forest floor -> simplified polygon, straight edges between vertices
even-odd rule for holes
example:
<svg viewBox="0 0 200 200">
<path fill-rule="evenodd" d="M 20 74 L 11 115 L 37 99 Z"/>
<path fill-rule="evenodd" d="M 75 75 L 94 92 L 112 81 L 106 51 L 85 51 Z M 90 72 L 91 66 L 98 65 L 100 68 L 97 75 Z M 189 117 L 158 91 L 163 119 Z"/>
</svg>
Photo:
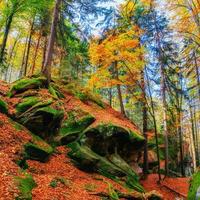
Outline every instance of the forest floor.
<svg viewBox="0 0 200 200">
<path fill-rule="evenodd" d="M 62 146 L 57 148 L 55 153 L 51 157 L 48 162 L 42 163 L 37 161 L 27 160 L 29 168 L 27 172 L 32 175 L 33 179 L 36 181 L 37 185 L 32 191 L 32 200 L 63 200 L 67 199 L 74 200 L 98 200 L 101 198 L 95 194 L 103 192 L 108 193 L 108 185 L 112 184 L 114 188 L 122 192 L 127 192 L 123 187 L 115 182 L 97 174 L 84 172 L 74 166 L 69 157 L 65 156 L 70 149 Z M 23 129 L 16 132 L 14 127 L 10 126 L 10 120 L 4 115 L 0 114 L 1 127 L 0 136 L 0 164 L 1 162 L 0 171 L 0 200 L 11 200 L 18 195 L 18 190 L 12 177 L 21 176 L 21 170 L 14 161 L 18 157 L 17 153 L 24 142 L 25 144 L 30 138 Z M 141 181 L 142 184 L 147 191 L 157 190 L 159 192 L 163 195 L 165 200 L 173 200 L 179 197 L 186 197 L 189 185 L 189 178 L 167 178 L 160 184 L 157 183 L 158 177 L 156 174 L 151 174 L 145 181 Z"/>
<path fill-rule="evenodd" d="M 108 194 L 109 186 L 111 185 L 116 189 L 122 192 L 128 192 L 121 185 L 109 179 L 97 174 L 84 172 L 76 167 L 74 165 L 68 156 L 66 156 L 69 149 L 63 146 L 57 147 L 55 152 L 46 163 L 30 160 L 26 161 L 29 167 L 27 171 L 34 179 L 37 185 L 32 191 L 32 200 L 97 200 L 102 199 L 95 194 L 104 192 Z M 0 113 L 0 200 L 13 200 L 18 196 L 19 191 L 13 178 L 23 176 L 23 172 L 16 163 L 17 160 L 20 156 L 22 146 L 31 140 L 29 134 L 27 134 L 26 130 L 16 130 L 14 123 L 6 116 Z M 119 112 L 115 111 L 108 106 L 104 109 L 101 109 L 93 103 L 89 102 L 86 104 L 75 98 L 72 95 L 65 93 L 64 105 L 67 105 L 66 110 L 69 110 L 75 107 L 79 107 L 95 116 L 97 122 L 110 122 L 118 124 L 137 131 L 137 127 L 128 120 L 122 117 Z M 173 200 L 179 197 L 186 198 L 189 185 L 189 178 L 167 178 L 159 184 L 157 182 L 158 178 L 156 174 L 150 174 L 146 180 L 141 182 L 146 191 L 156 190 L 163 195 L 165 200 Z M 2 94 L 7 93 L 9 87 L 5 84 L 1 84 L 0 90 Z M 6 101 L 12 101 L 11 103 L 15 104 L 16 98 L 8 99 Z"/>
<path fill-rule="evenodd" d="M 189 188 L 189 184 L 190 178 L 166 178 L 159 183 L 158 182 L 158 174 L 150 174 L 147 178 L 146 180 L 142 180 L 141 183 L 146 190 L 146 191 L 150 191 L 155 190 L 162 194 L 165 200 L 185 199 L 187 199 L 187 196 Z M 164 178 L 163 175 L 162 178 Z"/>
</svg>

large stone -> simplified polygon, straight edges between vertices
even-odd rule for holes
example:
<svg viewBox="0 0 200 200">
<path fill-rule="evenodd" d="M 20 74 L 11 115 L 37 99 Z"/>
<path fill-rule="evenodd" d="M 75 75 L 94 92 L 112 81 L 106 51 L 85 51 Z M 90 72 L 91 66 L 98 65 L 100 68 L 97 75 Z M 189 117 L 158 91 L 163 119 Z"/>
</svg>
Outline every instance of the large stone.
<svg viewBox="0 0 200 200">
<path fill-rule="evenodd" d="M 43 162 L 45 162 L 53 152 L 53 148 L 43 140 L 39 137 L 35 135 L 32 134 L 32 138 L 31 142 L 28 143 L 24 145 L 25 152 L 24 157 L 25 161 L 26 159 L 37 160 Z"/>
<path fill-rule="evenodd" d="M 8 106 L 6 102 L 1 99 L 0 100 L 0 112 L 4 114 L 7 114 L 8 110 Z"/>
<path fill-rule="evenodd" d="M 74 142 L 68 145 L 71 149 L 69 156 L 83 169 L 95 171 L 100 173 L 112 179 L 117 180 L 124 180 L 127 186 L 141 192 L 144 190 L 140 185 L 138 176 L 130 166 L 128 162 L 131 154 L 137 152 L 141 147 L 144 141 L 143 137 L 135 133 L 130 130 L 111 124 L 100 124 L 92 128 L 88 128 L 82 133 L 81 137 Z"/>
<path fill-rule="evenodd" d="M 17 81 L 12 84 L 9 92 L 8 95 L 10 97 L 14 96 L 16 94 L 21 93 L 29 89 L 36 89 L 44 87 L 46 82 L 46 78 L 45 77 L 41 77 L 29 78 L 26 77 L 26 78 L 21 79 Z"/>
</svg>

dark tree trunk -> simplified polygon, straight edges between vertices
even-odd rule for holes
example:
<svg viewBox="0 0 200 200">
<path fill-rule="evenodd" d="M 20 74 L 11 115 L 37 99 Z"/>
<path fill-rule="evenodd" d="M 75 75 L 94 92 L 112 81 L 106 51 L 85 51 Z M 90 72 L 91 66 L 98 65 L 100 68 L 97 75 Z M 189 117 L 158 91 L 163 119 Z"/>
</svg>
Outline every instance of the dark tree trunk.
<svg viewBox="0 0 200 200">
<path fill-rule="evenodd" d="M 19 74 L 19 78 L 21 78 L 23 75 L 24 69 L 25 59 L 27 47 L 28 39 L 28 35 L 26 38 L 25 45 L 23 53 L 22 61 L 20 70 Z"/>
<path fill-rule="evenodd" d="M 155 114 L 154 104 L 152 96 L 152 92 L 151 92 L 149 80 L 148 74 L 146 72 L 147 78 L 147 86 L 150 99 L 150 104 L 152 112 L 150 112 L 151 115 L 153 119 L 154 129 L 155 133 L 156 145 L 156 151 L 158 163 L 158 174 L 159 182 L 161 181 L 160 166 L 160 157 L 159 150 L 158 135 L 157 126 Z"/>
<path fill-rule="evenodd" d="M 120 106 L 121 113 L 125 118 L 126 115 L 124 107 L 122 95 L 121 91 L 121 87 L 118 83 L 117 87 L 118 95 Z"/>
<path fill-rule="evenodd" d="M 125 109 L 124 107 L 122 95 L 121 88 L 120 84 L 117 84 L 118 100 L 119 98 L 120 108 L 121 113 L 125 118 L 126 116 Z M 119 81 L 119 73 L 117 67 L 117 62 L 114 62 L 113 65 L 113 77 L 117 80 Z"/>
<path fill-rule="evenodd" d="M 24 69 L 24 74 L 22 75 L 26 76 L 27 75 L 27 71 L 29 59 L 31 46 L 33 32 L 34 30 L 34 19 L 33 22 L 31 24 L 29 37 L 28 42 L 27 50 L 25 62 Z"/>
<path fill-rule="evenodd" d="M 111 108 L 112 106 L 112 88 L 109 88 L 109 104 Z"/>
<path fill-rule="evenodd" d="M 182 134 L 181 119 L 181 114 L 179 111 L 178 116 L 178 128 L 179 140 L 180 150 L 180 154 L 181 168 L 181 172 L 182 176 L 185 176 L 184 166 L 183 159 L 184 161 L 183 156 L 183 145 Z"/>
<path fill-rule="evenodd" d="M 42 72 L 47 79 L 49 85 L 51 78 L 51 66 L 53 53 L 54 45 L 56 34 L 56 29 L 58 22 L 59 13 L 59 9 L 61 2 L 61 0 L 56 0 L 55 6 L 54 9 L 53 18 L 52 22 L 50 35 L 47 49 L 47 53 L 45 58 L 44 67 L 42 71 Z"/>
<path fill-rule="evenodd" d="M 43 55 L 42 64 L 42 68 L 41 68 L 43 72 L 45 60 L 47 47 L 47 43 L 48 41 L 46 36 L 45 38 L 43 50 Z"/>
<path fill-rule="evenodd" d="M 3 41 L 1 45 L 0 58 L 0 64 L 1 64 L 3 63 L 5 51 L 8 37 L 12 22 L 14 14 L 14 12 L 10 14 L 7 20 L 7 21 L 4 34 L 3 39 Z"/>
<path fill-rule="evenodd" d="M 167 121 L 167 111 L 166 94 L 166 87 L 164 71 L 164 67 L 162 63 L 160 63 L 161 67 L 160 65 L 161 77 L 161 95 L 162 99 L 163 113 L 163 129 L 164 133 L 165 147 L 165 173 L 167 177 L 169 174 L 169 163 L 168 165 L 169 161 L 168 142 L 168 138 Z"/>
<path fill-rule="evenodd" d="M 148 173 L 148 167 L 149 169 L 148 162 L 148 145 L 147 128 L 148 128 L 147 125 L 148 121 L 147 120 L 147 109 L 146 100 L 146 96 L 145 89 L 146 91 L 145 84 L 144 72 L 142 70 L 141 75 L 141 81 L 142 97 L 142 106 L 143 122 L 143 133 L 145 140 L 144 148 L 143 165 L 143 173 L 145 178 Z"/>
</svg>

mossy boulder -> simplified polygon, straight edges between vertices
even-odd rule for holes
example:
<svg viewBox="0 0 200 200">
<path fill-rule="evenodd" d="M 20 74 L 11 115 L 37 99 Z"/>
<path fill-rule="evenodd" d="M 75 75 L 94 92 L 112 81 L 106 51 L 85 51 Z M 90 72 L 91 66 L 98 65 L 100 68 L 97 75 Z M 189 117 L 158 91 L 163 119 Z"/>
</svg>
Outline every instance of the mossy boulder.
<svg viewBox="0 0 200 200">
<path fill-rule="evenodd" d="M 200 197 L 200 193 L 198 197 L 197 196 L 197 191 L 199 194 L 200 190 L 199 192 L 200 188 L 199 190 L 200 186 L 200 171 L 198 171 L 192 176 L 192 180 L 191 181 L 189 190 L 188 194 L 188 198 L 186 199 L 190 200 L 199 199 Z"/>
<path fill-rule="evenodd" d="M 46 78 L 41 76 L 42 77 L 28 78 L 28 77 L 21 79 L 17 81 L 12 84 L 10 90 L 8 94 L 9 97 L 13 97 L 16 94 L 21 93 L 29 89 L 36 89 L 44 87 L 46 83 Z"/>
<path fill-rule="evenodd" d="M 77 165 L 83 169 L 94 171 L 98 172 L 112 179 L 117 180 L 124 180 L 127 186 L 136 190 L 143 193 L 143 189 L 140 185 L 138 176 L 129 165 L 129 158 L 131 154 L 140 149 L 144 142 L 144 138 L 136 133 L 128 129 L 111 124 L 100 124 L 94 127 L 89 127 L 82 133 L 80 138 L 76 139 L 76 141 L 67 145 L 71 148 L 71 152 L 69 152 L 69 156 L 76 161 Z"/>
<path fill-rule="evenodd" d="M 44 138 L 48 138 L 56 134 L 58 131 L 61 125 L 64 116 L 64 112 L 61 106 L 57 105 L 57 106 L 53 105 L 53 100 L 51 99 L 44 100 L 40 98 L 34 97 L 25 97 L 23 101 L 16 106 L 16 115 L 15 117 L 18 122 L 22 124 L 31 131 L 36 134 Z"/>
<path fill-rule="evenodd" d="M 93 151 L 103 156 L 109 155 L 114 153 L 117 151 L 118 154 L 123 156 L 124 157 L 129 158 L 131 153 L 138 150 L 143 146 L 144 142 L 144 138 L 140 135 L 139 134 L 134 132 L 129 129 L 126 129 L 122 127 L 112 124 L 100 124 L 96 126 L 85 130 L 84 135 L 82 138 L 91 148 Z"/>
<path fill-rule="evenodd" d="M 65 97 L 59 89 L 59 87 L 55 84 L 51 83 L 49 86 L 48 90 L 50 94 L 52 94 L 53 97 L 57 99 L 62 98 L 64 98 Z"/>
<path fill-rule="evenodd" d="M 39 98 L 34 96 L 29 96 L 31 97 L 25 97 L 21 103 L 17 104 L 16 108 L 16 112 L 19 114 L 20 114 L 26 111 L 32 107 L 33 106 L 40 102 L 40 99 Z"/>
<path fill-rule="evenodd" d="M 43 140 L 39 137 L 35 135 L 32 134 L 32 141 L 24 145 L 25 152 L 24 157 L 25 160 L 29 159 L 33 160 L 37 160 L 43 162 L 45 162 L 53 152 L 53 148 Z"/>
<path fill-rule="evenodd" d="M 62 145 L 68 144 L 69 143 L 77 139 L 87 127 L 91 125 L 95 120 L 95 118 L 91 115 L 88 113 L 82 111 L 77 114 L 77 112 L 76 111 L 72 111 L 67 114 L 68 116 L 68 117 L 62 124 L 62 126 L 59 132 L 60 137 L 60 141 Z"/>
<path fill-rule="evenodd" d="M 140 192 L 144 191 L 142 187 L 139 183 L 139 179 L 138 177 L 128 164 L 118 155 L 110 155 L 113 156 L 109 158 L 101 156 L 98 154 L 92 151 L 89 147 L 85 145 L 81 145 L 77 142 L 75 142 L 68 145 L 68 147 L 70 147 L 72 151 L 68 154 L 72 159 L 76 161 L 76 163 L 81 169 L 86 170 L 98 172 L 103 175 L 116 181 L 125 180 L 125 184 L 129 187 L 136 190 Z"/>
<path fill-rule="evenodd" d="M 4 114 L 7 114 L 8 112 L 8 106 L 6 102 L 4 100 L 0 99 L 0 112 Z"/>
</svg>

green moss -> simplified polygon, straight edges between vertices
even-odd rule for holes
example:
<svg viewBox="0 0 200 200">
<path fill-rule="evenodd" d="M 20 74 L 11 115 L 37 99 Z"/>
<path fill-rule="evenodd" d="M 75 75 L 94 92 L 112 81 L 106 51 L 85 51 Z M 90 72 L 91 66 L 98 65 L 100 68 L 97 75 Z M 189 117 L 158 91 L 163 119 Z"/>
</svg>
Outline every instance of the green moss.
<svg viewBox="0 0 200 200">
<path fill-rule="evenodd" d="M 95 121 L 95 118 L 92 116 L 88 114 L 89 115 L 84 116 L 79 119 L 75 119 L 73 115 L 69 113 L 69 118 L 64 122 L 60 131 L 60 134 L 63 135 L 64 135 L 75 132 L 81 132 L 83 131 L 90 125 Z"/>
<path fill-rule="evenodd" d="M 17 81 L 13 83 L 9 92 L 8 95 L 10 97 L 14 96 L 15 94 L 23 92 L 29 89 L 36 89 L 41 87 L 45 87 L 44 86 L 46 82 L 46 78 L 44 77 L 38 77 L 34 78 L 24 78 Z"/>
<path fill-rule="evenodd" d="M 106 182 L 108 185 L 108 190 L 109 198 L 112 200 L 119 200 L 120 199 L 117 192 L 115 190 L 112 184 L 108 182 Z"/>
<path fill-rule="evenodd" d="M 52 179 L 49 185 L 50 186 L 54 188 L 55 188 L 59 185 L 57 184 L 60 183 L 66 186 L 69 186 L 71 183 L 69 180 L 63 177 L 54 177 L 56 178 Z"/>
<path fill-rule="evenodd" d="M 51 83 L 48 89 L 50 94 L 52 94 L 53 97 L 57 99 L 60 98 L 64 98 L 65 97 L 61 92 L 58 87 L 59 86 L 54 85 L 56 84 Z"/>
<path fill-rule="evenodd" d="M 39 137 L 35 135 L 32 134 L 32 142 L 30 142 L 24 145 L 25 153 L 25 159 L 29 159 L 36 160 L 43 162 L 45 162 L 48 158 L 53 152 L 53 148 L 43 140 Z"/>
<path fill-rule="evenodd" d="M 8 112 L 8 106 L 6 102 L 1 99 L 0 100 L 0 112 L 4 114 L 7 114 Z"/>
<path fill-rule="evenodd" d="M 16 177 L 15 179 L 19 190 L 20 191 L 20 195 L 15 199 L 19 200 L 30 200 L 32 199 L 32 195 L 31 193 L 32 189 L 36 187 L 37 185 L 31 175 L 27 174 L 26 174 L 24 178 L 20 177 Z"/>
<path fill-rule="evenodd" d="M 27 97 L 25 98 L 24 98 L 23 102 L 18 104 L 16 107 L 17 114 L 18 113 L 22 113 L 26 111 L 33 106 L 39 102 L 41 101 L 36 97 Z"/>
<path fill-rule="evenodd" d="M 49 138 L 56 134 L 60 127 L 62 120 L 64 116 L 64 110 L 63 112 L 62 108 L 58 109 L 55 109 L 50 106 L 45 106 L 50 103 L 52 103 L 47 101 L 45 102 L 40 102 L 36 104 L 27 111 L 21 114 L 18 120 L 21 123 L 25 125 L 28 129 L 36 134 L 37 134 L 43 138 Z"/>
<path fill-rule="evenodd" d="M 129 129 L 128 131 L 130 136 L 130 140 L 133 140 L 139 142 L 144 142 L 144 137 L 140 134 L 136 132 Z"/>
<path fill-rule="evenodd" d="M 199 171 L 195 173 L 192 178 L 191 182 L 191 186 L 190 186 L 188 194 L 188 198 L 186 199 L 191 200 L 197 199 L 196 198 L 197 189 L 200 187 L 200 171 Z"/>
<path fill-rule="evenodd" d="M 92 151 L 89 147 L 85 145 L 81 145 L 77 142 L 73 142 L 68 145 L 69 149 L 70 147 L 72 151 L 67 154 L 74 160 L 75 160 L 79 167 L 80 167 L 86 170 L 90 170 L 98 172 L 103 175 L 107 177 L 116 181 L 117 181 L 121 180 L 118 178 L 123 177 L 125 177 L 126 182 L 127 186 L 140 192 L 144 191 L 143 190 L 138 181 L 138 177 L 137 176 L 126 162 L 121 159 L 118 158 L 118 160 L 109 158 L 103 157 L 99 155 Z"/>
<path fill-rule="evenodd" d="M 104 108 L 105 106 L 103 102 L 101 101 L 101 97 L 97 95 L 95 95 L 90 91 L 87 89 L 83 87 L 79 84 L 75 82 L 68 84 L 65 86 L 65 89 L 72 94 L 82 101 L 85 102 L 90 101 L 95 103 L 101 107 Z"/>
<path fill-rule="evenodd" d="M 89 183 L 84 185 L 84 189 L 89 192 L 94 192 L 97 188 L 97 186 L 96 185 L 92 183 Z"/>
</svg>

